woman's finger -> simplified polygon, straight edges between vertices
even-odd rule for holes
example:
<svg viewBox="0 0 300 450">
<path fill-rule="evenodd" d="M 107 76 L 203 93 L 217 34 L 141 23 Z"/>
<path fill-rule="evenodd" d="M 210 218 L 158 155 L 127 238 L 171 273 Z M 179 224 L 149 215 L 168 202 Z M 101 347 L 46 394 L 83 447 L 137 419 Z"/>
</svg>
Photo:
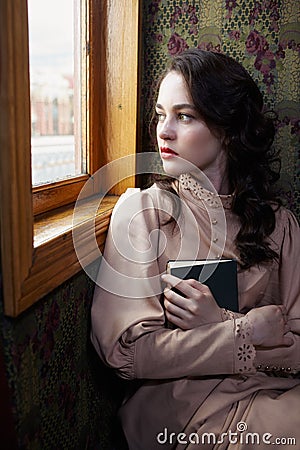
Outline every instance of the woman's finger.
<svg viewBox="0 0 300 450">
<path fill-rule="evenodd" d="M 167 320 L 176 326 L 184 330 L 189 329 L 188 325 L 184 322 L 184 320 L 177 316 L 169 313 L 167 310 L 166 313 Z"/>
<path fill-rule="evenodd" d="M 185 309 L 186 303 L 186 297 L 183 296 L 181 292 L 176 289 L 176 291 L 172 290 L 175 288 L 170 289 L 166 288 L 164 291 L 164 294 L 167 299 L 175 305 L 183 309 Z"/>
<path fill-rule="evenodd" d="M 169 274 L 166 274 L 161 277 L 163 281 L 167 283 L 170 287 L 175 288 L 181 292 L 184 296 L 191 298 L 195 298 L 195 295 L 199 294 L 199 291 L 202 292 L 207 288 L 204 286 L 199 282 L 193 279 L 189 280 L 183 280 L 179 278 Z"/>
<path fill-rule="evenodd" d="M 185 318 L 186 314 L 186 310 L 178 306 L 172 302 L 171 302 L 167 299 L 165 299 L 164 303 L 166 311 L 171 314 L 176 316 L 180 318 Z"/>
</svg>

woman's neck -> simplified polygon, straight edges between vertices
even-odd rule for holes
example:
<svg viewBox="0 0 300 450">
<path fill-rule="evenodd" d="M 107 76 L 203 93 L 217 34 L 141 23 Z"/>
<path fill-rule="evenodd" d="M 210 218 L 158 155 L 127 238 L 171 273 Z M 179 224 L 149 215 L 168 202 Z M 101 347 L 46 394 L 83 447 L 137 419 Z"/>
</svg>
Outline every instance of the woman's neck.
<svg viewBox="0 0 300 450">
<path fill-rule="evenodd" d="M 219 153 L 213 162 L 212 162 L 206 167 L 202 169 L 203 172 L 210 182 L 215 190 L 219 195 L 227 195 L 231 194 L 227 168 L 227 155 L 224 149 L 219 152 Z"/>
<path fill-rule="evenodd" d="M 206 189 L 210 191 L 214 191 L 220 195 L 227 195 L 231 194 L 230 190 L 230 186 L 227 171 L 222 163 L 221 167 L 217 165 L 211 166 L 201 171 L 191 172 L 191 175 Z"/>
<path fill-rule="evenodd" d="M 206 174 L 216 191 L 219 195 L 227 195 L 231 194 L 229 186 L 229 183 L 227 173 L 222 174 L 215 172 L 217 173 Z"/>
</svg>

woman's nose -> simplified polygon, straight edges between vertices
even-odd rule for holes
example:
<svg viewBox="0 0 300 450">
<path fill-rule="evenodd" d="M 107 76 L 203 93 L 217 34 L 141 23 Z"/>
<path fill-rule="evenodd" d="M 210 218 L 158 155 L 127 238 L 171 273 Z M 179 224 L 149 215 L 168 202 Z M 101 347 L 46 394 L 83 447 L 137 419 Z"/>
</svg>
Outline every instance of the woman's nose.
<svg viewBox="0 0 300 450">
<path fill-rule="evenodd" d="M 164 140 L 170 140 L 175 138 L 176 132 L 170 120 L 164 119 L 166 120 L 162 123 L 159 123 L 158 126 L 158 137 Z"/>
</svg>

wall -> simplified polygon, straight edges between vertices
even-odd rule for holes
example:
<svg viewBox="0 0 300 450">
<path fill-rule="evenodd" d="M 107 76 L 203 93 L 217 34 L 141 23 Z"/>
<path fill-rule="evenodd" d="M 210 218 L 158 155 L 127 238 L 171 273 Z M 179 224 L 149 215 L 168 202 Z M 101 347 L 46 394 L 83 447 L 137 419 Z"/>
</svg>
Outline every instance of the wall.
<svg viewBox="0 0 300 450">
<path fill-rule="evenodd" d="M 238 60 L 250 72 L 262 91 L 267 107 L 278 114 L 276 148 L 281 151 L 282 165 L 282 174 L 281 185 L 288 205 L 300 219 L 300 172 L 299 161 L 300 149 L 299 142 L 300 132 L 299 109 L 300 30 L 299 26 L 300 10 L 300 2 L 292 0 L 206 0 L 190 1 L 154 0 L 145 2 L 143 30 L 145 52 L 144 56 L 142 102 L 144 109 L 143 120 L 143 150 L 155 150 L 150 144 L 148 131 L 155 81 L 164 68 L 168 58 L 190 47 L 194 47 L 226 53 Z"/>
<path fill-rule="evenodd" d="M 119 399 L 119 383 L 116 384 L 114 375 L 102 366 L 94 352 L 89 340 L 89 313 L 93 290 L 93 285 L 83 271 L 43 299 L 17 319 L 9 319 L 0 312 L 1 331 L 7 375 L 12 396 L 15 427 L 21 449 L 98 449 L 105 450 L 111 449 L 112 431 L 116 409 Z"/>
<path fill-rule="evenodd" d="M 89 312 L 93 290 L 92 282 L 81 272 L 38 303 L 16 320 L 6 318 L 0 309 L 0 336 L 3 346 L 7 377 L 12 396 L 12 406 L 20 448 L 33 450 L 62 449 L 90 449 L 111 450 L 112 425 L 122 389 L 111 372 L 106 370 L 98 361 L 89 342 Z M 268 106 L 278 111 L 278 138 L 276 144 L 282 151 L 286 199 L 290 207 L 300 216 L 299 185 L 299 84 L 299 3 L 292 0 L 265 0 L 258 2 L 251 0 L 209 0 L 193 1 L 143 0 L 143 27 L 144 39 L 142 93 L 141 101 L 143 114 L 143 150 L 152 150 L 147 130 L 152 104 L 153 82 L 162 70 L 169 56 L 189 47 L 194 46 L 226 52 L 240 60 L 254 76 L 263 92 Z"/>
</svg>

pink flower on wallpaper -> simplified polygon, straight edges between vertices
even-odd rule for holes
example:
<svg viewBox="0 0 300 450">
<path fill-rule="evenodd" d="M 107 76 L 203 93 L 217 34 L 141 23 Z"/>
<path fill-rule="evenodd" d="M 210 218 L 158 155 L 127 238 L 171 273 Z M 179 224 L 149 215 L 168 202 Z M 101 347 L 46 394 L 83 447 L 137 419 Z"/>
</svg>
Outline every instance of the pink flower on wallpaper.
<svg viewBox="0 0 300 450">
<path fill-rule="evenodd" d="M 249 33 L 249 34 L 246 41 L 246 49 L 248 53 L 256 55 L 257 54 L 264 51 L 268 50 L 269 46 L 268 42 L 267 42 L 265 37 L 260 34 L 255 30 L 254 30 Z"/>
<path fill-rule="evenodd" d="M 169 53 L 173 56 L 181 53 L 185 50 L 189 48 L 189 47 L 185 40 L 182 38 L 176 33 L 174 33 L 170 38 L 167 46 L 168 48 Z"/>
<path fill-rule="evenodd" d="M 192 14 L 196 12 L 196 7 L 188 4 L 188 1 L 184 6 L 183 4 L 183 8 L 182 8 L 185 13 Z"/>
<path fill-rule="evenodd" d="M 269 94 L 272 93 L 272 87 L 274 84 L 274 82 L 275 78 L 273 73 L 269 72 L 269 73 L 264 74 L 263 81 L 267 87 L 267 91 Z"/>
<path fill-rule="evenodd" d="M 198 18 L 194 12 L 190 17 L 189 22 L 194 25 L 195 25 L 199 22 Z"/>
<path fill-rule="evenodd" d="M 197 48 L 201 49 L 202 50 L 210 51 L 218 53 L 221 53 L 221 46 L 222 45 L 218 44 L 214 46 L 212 42 L 202 42 L 198 44 Z"/>
<path fill-rule="evenodd" d="M 294 39 L 288 40 L 285 38 L 280 41 L 279 47 L 284 50 L 288 49 L 300 52 L 300 43 L 297 44 Z"/>
<path fill-rule="evenodd" d="M 159 33 L 158 33 L 154 35 L 154 40 L 158 43 L 162 43 L 163 41 L 163 34 Z"/>
<path fill-rule="evenodd" d="M 254 63 L 255 68 L 261 72 L 265 75 L 267 75 L 270 71 L 276 67 L 275 57 L 273 53 L 268 50 L 264 52 L 261 52 L 258 54 Z"/>
<path fill-rule="evenodd" d="M 199 22 L 199 19 L 196 14 L 197 10 L 195 6 L 189 5 L 189 4 L 188 0 L 182 7 L 176 6 L 175 6 L 171 15 L 170 22 L 170 28 L 175 29 L 178 22 L 184 15 L 186 16 L 186 20 L 188 20 L 191 26 L 189 30 L 189 35 L 194 35 L 198 34 L 198 27 L 196 26 Z"/>
<path fill-rule="evenodd" d="M 296 50 L 298 49 L 299 51 L 299 43 L 298 46 L 294 39 L 291 40 L 289 40 L 287 46 L 288 49 Z"/>
<path fill-rule="evenodd" d="M 174 12 L 171 16 L 170 25 L 172 29 L 176 23 L 181 15 L 182 15 L 182 11 L 180 7 L 176 6 Z"/>
<path fill-rule="evenodd" d="M 279 27 L 278 24 L 280 19 L 280 15 L 277 9 L 277 4 L 276 6 L 276 10 L 275 7 L 270 15 L 271 22 L 270 26 L 270 30 L 277 32 L 279 31 Z"/>
<path fill-rule="evenodd" d="M 241 34 L 239 30 L 233 30 L 229 32 L 229 36 L 231 40 L 232 39 L 238 41 L 240 38 Z"/>
<path fill-rule="evenodd" d="M 275 53 L 275 55 L 277 59 L 284 59 L 285 57 L 285 52 L 282 46 L 279 43 L 278 48 L 278 49 Z"/>
<path fill-rule="evenodd" d="M 195 35 L 195 37 L 198 33 L 198 31 L 199 31 L 197 26 L 191 26 L 189 30 L 189 34 L 191 35 Z"/>
<path fill-rule="evenodd" d="M 253 25 L 256 19 L 258 19 L 259 16 L 262 12 L 262 5 L 256 1 L 254 9 L 250 12 L 249 20 L 249 24 L 252 25 Z"/>
<path fill-rule="evenodd" d="M 225 7 L 227 10 L 226 19 L 227 19 L 231 18 L 232 12 L 235 7 L 236 7 L 237 1 L 235 0 L 226 0 Z"/>
</svg>

